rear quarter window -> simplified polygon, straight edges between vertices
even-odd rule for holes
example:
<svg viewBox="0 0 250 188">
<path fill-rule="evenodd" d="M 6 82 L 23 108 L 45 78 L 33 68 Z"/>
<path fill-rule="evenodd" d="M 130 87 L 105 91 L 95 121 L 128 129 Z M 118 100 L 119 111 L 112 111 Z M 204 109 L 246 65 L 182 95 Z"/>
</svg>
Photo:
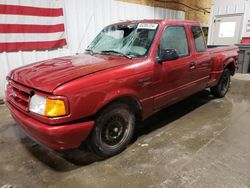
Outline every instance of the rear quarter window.
<svg viewBox="0 0 250 188">
<path fill-rule="evenodd" d="M 202 32 L 201 28 L 198 26 L 192 26 L 191 29 L 193 37 L 195 43 L 196 51 L 198 52 L 202 52 L 206 50 L 206 48 Z"/>
</svg>

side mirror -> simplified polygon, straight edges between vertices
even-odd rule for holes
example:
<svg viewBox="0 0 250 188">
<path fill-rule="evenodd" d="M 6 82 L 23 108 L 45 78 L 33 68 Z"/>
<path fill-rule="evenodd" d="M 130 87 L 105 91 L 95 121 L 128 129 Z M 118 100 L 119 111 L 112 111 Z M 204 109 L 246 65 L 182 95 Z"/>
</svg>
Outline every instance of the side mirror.
<svg viewBox="0 0 250 188">
<path fill-rule="evenodd" d="M 157 58 L 157 61 L 160 63 L 165 61 L 169 61 L 178 59 L 179 57 L 178 52 L 174 49 L 162 49 L 162 51 L 161 49 Z"/>
</svg>

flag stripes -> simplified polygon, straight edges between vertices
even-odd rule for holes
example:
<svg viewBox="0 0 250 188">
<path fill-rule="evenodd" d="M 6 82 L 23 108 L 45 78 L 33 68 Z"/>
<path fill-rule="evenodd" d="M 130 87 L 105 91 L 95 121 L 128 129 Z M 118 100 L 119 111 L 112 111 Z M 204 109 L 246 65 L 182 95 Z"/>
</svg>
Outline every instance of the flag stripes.
<svg viewBox="0 0 250 188">
<path fill-rule="evenodd" d="M 0 33 L 48 33 L 63 32 L 64 30 L 64 24 L 48 25 L 34 25 L 16 24 L 0 24 Z"/>
<path fill-rule="evenodd" d="M 0 52 L 7 51 L 7 52 L 14 51 L 39 50 L 58 48 L 66 45 L 65 31 L 63 15 L 63 0 L 44 0 L 40 1 L 28 0 L 23 1 L 15 0 L 0 0 Z"/>
<path fill-rule="evenodd" d="M 60 46 L 62 46 L 66 45 L 66 41 L 65 39 L 61 39 L 59 40 L 52 41 L 36 42 L 18 42 L 4 43 L 0 43 L 0 51 L 26 51 L 34 49 L 41 50 L 43 50 L 57 48 Z"/>
<path fill-rule="evenodd" d="M 24 15 L 39 16 L 44 16 L 53 17 L 62 16 L 63 14 L 63 9 L 61 8 L 43 8 L 31 7 L 25 6 L 7 5 L 0 5 L 0 14 Z"/>
</svg>

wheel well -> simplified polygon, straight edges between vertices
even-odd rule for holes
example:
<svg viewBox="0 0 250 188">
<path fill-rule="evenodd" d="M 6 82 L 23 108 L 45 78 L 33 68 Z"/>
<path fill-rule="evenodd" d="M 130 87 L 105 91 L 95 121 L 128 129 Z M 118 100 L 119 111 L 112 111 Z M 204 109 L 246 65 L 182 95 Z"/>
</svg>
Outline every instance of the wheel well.
<svg viewBox="0 0 250 188">
<path fill-rule="evenodd" d="M 129 96 L 126 96 L 122 97 L 115 99 L 107 104 L 98 111 L 97 114 L 99 114 L 99 112 L 100 112 L 108 106 L 114 103 L 122 103 L 128 105 L 132 111 L 133 111 L 135 115 L 137 120 L 141 120 L 142 118 L 142 109 L 140 104 L 138 100 L 133 97 Z"/>
<path fill-rule="evenodd" d="M 235 67 L 233 62 L 230 62 L 225 68 L 225 69 L 229 69 L 229 70 L 232 76 L 233 75 L 235 74 Z"/>
</svg>

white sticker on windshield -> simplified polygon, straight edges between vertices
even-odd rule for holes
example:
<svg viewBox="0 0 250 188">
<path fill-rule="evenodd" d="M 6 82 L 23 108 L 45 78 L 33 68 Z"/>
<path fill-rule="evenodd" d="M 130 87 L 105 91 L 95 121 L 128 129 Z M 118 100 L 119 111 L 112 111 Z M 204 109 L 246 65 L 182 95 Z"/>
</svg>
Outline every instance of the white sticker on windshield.
<svg viewBox="0 0 250 188">
<path fill-rule="evenodd" d="M 139 23 L 137 28 L 140 29 L 148 29 L 155 30 L 157 28 L 158 24 L 152 23 Z"/>
</svg>

